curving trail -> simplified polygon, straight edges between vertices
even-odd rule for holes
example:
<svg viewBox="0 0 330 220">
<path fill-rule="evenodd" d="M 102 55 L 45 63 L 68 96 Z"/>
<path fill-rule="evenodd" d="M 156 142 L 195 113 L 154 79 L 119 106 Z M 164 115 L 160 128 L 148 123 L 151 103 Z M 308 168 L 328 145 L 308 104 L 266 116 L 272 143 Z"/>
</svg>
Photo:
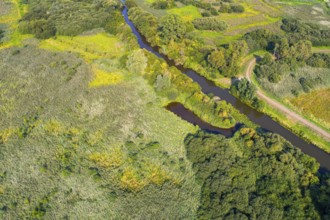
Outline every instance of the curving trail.
<svg viewBox="0 0 330 220">
<path fill-rule="evenodd" d="M 258 97 L 266 102 L 273 107 L 281 111 L 287 115 L 288 116 L 299 122 L 309 128 L 313 130 L 325 138 L 329 141 L 330 141 L 330 133 L 324 130 L 313 123 L 307 120 L 300 115 L 291 110 L 280 103 L 274 100 L 266 95 L 259 89 L 257 91 L 257 95 Z M 245 75 L 249 82 L 251 82 L 251 78 L 255 64 L 256 64 L 256 60 L 255 58 L 250 61 L 247 69 Z"/>
</svg>

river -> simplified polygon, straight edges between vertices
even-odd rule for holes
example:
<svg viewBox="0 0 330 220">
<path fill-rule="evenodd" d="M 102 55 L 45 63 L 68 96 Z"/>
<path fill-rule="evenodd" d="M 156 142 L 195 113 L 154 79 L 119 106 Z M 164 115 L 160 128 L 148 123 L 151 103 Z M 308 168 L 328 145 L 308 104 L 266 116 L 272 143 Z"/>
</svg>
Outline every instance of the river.
<svg viewBox="0 0 330 220">
<path fill-rule="evenodd" d="M 122 12 L 125 19 L 125 21 L 130 27 L 133 33 L 136 37 L 141 48 L 145 49 L 166 61 L 171 66 L 175 66 L 184 74 L 190 77 L 194 81 L 199 84 L 202 90 L 206 94 L 211 93 L 217 96 L 231 104 L 243 114 L 247 115 L 249 119 L 266 131 L 270 131 L 279 134 L 294 145 L 299 148 L 305 153 L 317 159 L 321 166 L 320 172 L 330 171 L 330 155 L 324 151 L 312 144 L 307 143 L 307 142 L 279 124 L 270 117 L 255 110 L 245 104 L 229 93 L 228 89 L 223 89 L 217 86 L 211 81 L 200 75 L 191 69 L 187 69 L 182 66 L 176 65 L 164 55 L 159 53 L 157 48 L 151 47 L 147 41 L 142 37 L 128 17 L 128 12 L 126 6 Z M 172 106 L 168 106 L 167 109 L 178 115 L 185 120 L 198 125 L 203 129 L 209 130 L 209 131 L 223 134 L 228 137 L 236 129 L 223 129 L 217 128 L 204 122 L 195 115 L 178 103 L 174 103 Z"/>
</svg>

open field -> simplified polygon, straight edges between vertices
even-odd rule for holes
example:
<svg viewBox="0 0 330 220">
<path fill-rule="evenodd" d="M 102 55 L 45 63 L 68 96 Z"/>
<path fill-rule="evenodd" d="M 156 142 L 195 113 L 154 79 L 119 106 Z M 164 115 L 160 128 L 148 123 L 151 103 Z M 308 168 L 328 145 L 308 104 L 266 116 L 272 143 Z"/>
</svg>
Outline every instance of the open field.
<svg viewBox="0 0 330 220">
<path fill-rule="evenodd" d="M 311 117 L 323 120 L 326 125 L 327 123 L 330 130 L 330 89 L 324 89 L 322 90 L 317 90 L 307 94 L 303 94 L 298 97 L 291 99 L 290 102 L 295 106 L 301 110 L 303 114 L 310 115 L 310 118 Z"/>
<path fill-rule="evenodd" d="M 219 15 L 219 19 L 220 18 L 225 21 L 229 24 L 229 28 L 223 33 L 226 35 L 230 35 L 243 34 L 250 31 L 255 29 L 256 27 L 261 28 L 259 27 L 269 28 L 273 31 L 276 26 L 273 26 L 273 24 L 280 20 L 280 17 L 282 13 L 279 9 L 260 0 L 249 0 L 247 1 L 243 1 L 241 2 L 245 9 L 244 13 L 235 14 L 237 13 L 228 14 L 224 13 Z"/>
<path fill-rule="evenodd" d="M 189 162 L 185 159 L 184 137 L 189 133 L 195 132 L 197 128 L 164 109 L 152 87 L 139 75 L 122 79 L 121 83 L 108 83 L 97 86 L 92 84 L 109 73 L 96 71 L 96 79 L 94 67 L 72 53 L 48 51 L 31 45 L 23 48 L 0 49 L 0 58 L 7 61 L 1 64 L 0 103 L 0 134 L 1 160 L 0 173 L 7 173 L 6 177 L 1 179 L 1 196 L 0 205 L 12 207 L 9 211 L 0 213 L 1 218 L 17 218 L 41 216 L 45 218 L 62 218 L 66 216 L 104 218 L 110 215 L 114 217 L 144 216 L 152 209 L 154 215 L 193 217 L 198 205 L 198 196 L 199 190 L 189 166 Z M 103 65 L 111 60 L 119 58 L 104 58 Z M 39 206 L 46 206 L 48 211 L 40 210 Z M 179 192 L 185 195 L 176 196 Z"/>
<path fill-rule="evenodd" d="M 306 21 L 322 25 L 325 27 L 329 28 L 330 26 L 330 14 L 328 13 L 329 9 L 326 8 L 324 1 L 315 0 L 309 1 L 305 1 L 299 0 L 301 1 L 272 1 L 275 3 L 280 6 L 281 6 L 281 10 L 283 11 L 286 16 L 294 17 L 303 20 L 301 21 Z"/>
<path fill-rule="evenodd" d="M 125 46 L 115 37 L 109 35 L 105 33 L 99 33 L 95 35 L 79 36 L 73 37 L 61 36 L 57 36 L 54 40 L 53 38 L 41 41 L 40 46 L 41 48 L 56 51 L 70 51 L 78 54 L 87 60 L 90 61 L 101 58 L 112 58 L 121 56 L 125 51 Z"/>
<path fill-rule="evenodd" d="M 22 35 L 18 30 L 18 22 L 27 9 L 27 6 L 24 6 L 20 4 L 18 0 L 0 0 L 0 26 L 3 25 L 7 28 L 6 29 L 5 36 L 2 43 L 0 43 L 0 49 L 3 48 L 8 48 L 8 47 L 21 45 L 21 43 L 23 40 L 31 37 L 31 35 Z"/>
<path fill-rule="evenodd" d="M 178 8 L 175 8 L 167 10 L 167 13 L 170 14 L 175 14 L 180 16 L 185 21 L 191 21 L 197 18 L 201 18 L 202 17 L 200 12 L 199 11 L 197 7 L 190 5 L 182 7 Z"/>
<path fill-rule="evenodd" d="M 311 5 L 322 2 L 324 1 L 320 0 L 273 0 L 274 3 L 277 3 L 291 5 Z"/>
</svg>

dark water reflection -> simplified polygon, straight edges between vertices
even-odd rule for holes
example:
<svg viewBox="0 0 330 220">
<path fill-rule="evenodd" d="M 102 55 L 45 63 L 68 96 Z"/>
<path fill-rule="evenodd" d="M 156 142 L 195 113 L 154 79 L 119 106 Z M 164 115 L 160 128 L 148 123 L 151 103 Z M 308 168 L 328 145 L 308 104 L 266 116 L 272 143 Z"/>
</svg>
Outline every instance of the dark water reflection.
<svg viewBox="0 0 330 220">
<path fill-rule="evenodd" d="M 317 160 L 321 165 L 320 171 L 330 170 L 330 155 L 314 145 L 308 143 L 293 133 L 276 122 L 270 117 L 259 112 L 246 105 L 229 93 L 229 91 L 216 86 L 213 82 L 198 74 L 194 71 L 175 64 L 172 60 L 170 60 L 164 55 L 159 53 L 158 48 L 152 47 L 149 44 L 139 33 L 132 22 L 128 19 L 127 8 L 125 8 L 122 12 L 126 22 L 130 27 L 134 35 L 137 37 L 140 47 L 147 50 L 166 61 L 171 66 L 175 66 L 194 81 L 199 84 L 202 90 L 205 94 L 212 93 L 231 104 L 243 114 L 247 115 L 249 119 L 259 126 L 264 130 L 273 132 L 279 134 L 289 141 L 295 146 L 301 149 L 305 153 L 317 159 Z M 236 128 L 228 129 L 220 129 L 206 123 L 199 118 L 179 103 L 173 103 L 166 108 L 185 120 L 198 125 L 203 129 L 216 133 L 221 133 L 228 137 L 232 135 Z"/>
</svg>

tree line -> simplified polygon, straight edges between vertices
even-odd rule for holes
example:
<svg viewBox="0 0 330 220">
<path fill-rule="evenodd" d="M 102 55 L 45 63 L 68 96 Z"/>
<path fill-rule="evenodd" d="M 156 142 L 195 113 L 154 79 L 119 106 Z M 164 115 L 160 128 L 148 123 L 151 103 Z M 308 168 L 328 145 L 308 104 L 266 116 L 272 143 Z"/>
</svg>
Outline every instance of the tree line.
<svg viewBox="0 0 330 220">
<path fill-rule="evenodd" d="M 185 141 L 188 158 L 191 162 L 196 175 L 196 179 L 202 187 L 201 192 L 200 205 L 198 209 L 198 219 L 323 219 L 327 219 L 330 213 L 329 204 L 330 192 L 328 187 L 330 182 L 329 175 L 322 175 L 317 173 L 319 165 L 314 159 L 304 154 L 277 134 L 255 130 L 244 126 L 232 138 L 228 139 L 220 135 L 216 135 L 200 132 L 188 136 Z"/>
<path fill-rule="evenodd" d="M 118 22 L 115 9 L 119 8 L 120 4 L 115 1 L 108 1 L 104 0 L 98 1 L 90 1 L 86 0 L 80 1 L 50 1 L 32 0 L 29 4 L 30 9 L 22 18 L 19 24 L 19 28 L 22 33 L 34 34 L 38 38 L 44 39 L 57 35 L 55 34 L 61 35 L 74 36 L 80 34 L 85 31 L 95 28 L 103 28 L 111 30 L 116 26 L 113 22 Z"/>
</svg>

